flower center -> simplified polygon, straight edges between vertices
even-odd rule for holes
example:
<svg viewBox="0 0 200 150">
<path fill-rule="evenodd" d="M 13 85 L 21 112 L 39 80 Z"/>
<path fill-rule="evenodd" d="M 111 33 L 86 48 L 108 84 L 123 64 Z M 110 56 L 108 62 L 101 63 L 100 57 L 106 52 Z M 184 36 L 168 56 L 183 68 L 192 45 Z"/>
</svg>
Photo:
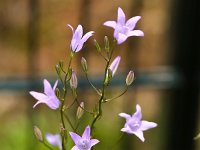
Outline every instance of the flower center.
<svg viewBox="0 0 200 150">
<path fill-rule="evenodd" d="M 79 141 L 78 148 L 81 150 L 86 150 L 90 149 L 90 142 L 88 140 L 84 139 L 83 139 Z"/>
<path fill-rule="evenodd" d="M 141 121 L 140 120 L 130 119 L 127 124 L 128 124 L 129 128 L 133 131 L 135 131 L 139 129 L 141 125 Z"/>
<path fill-rule="evenodd" d="M 129 28 L 124 25 L 124 26 L 119 25 L 117 28 L 119 34 L 120 33 L 126 35 L 127 35 L 128 31 L 129 33 Z"/>
</svg>

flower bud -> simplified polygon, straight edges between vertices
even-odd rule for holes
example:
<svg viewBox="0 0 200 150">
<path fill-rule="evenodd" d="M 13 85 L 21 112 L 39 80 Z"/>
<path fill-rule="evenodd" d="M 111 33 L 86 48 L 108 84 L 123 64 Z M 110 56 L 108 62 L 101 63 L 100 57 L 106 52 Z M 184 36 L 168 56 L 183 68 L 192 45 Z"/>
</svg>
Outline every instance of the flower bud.
<svg viewBox="0 0 200 150">
<path fill-rule="evenodd" d="M 108 69 L 107 71 L 106 78 L 104 84 L 107 85 L 108 85 L 110 81 L 112 78 L 112 73 L 111 69 Z"/>
<path fill-rule="evenodd" d="M 81 64 L 84 71 L 85 72 L 87 72 L 88 68 L 87 66 L 87 62 L 85 58 L 83 56 L 81 59 Z"/>
<path fill-rule="evenodd" d="M 105 48 L 106 52 L 109 52 L 110 47 L 109 44 L 109 40 L 107 36 L 104 37 Z"/>
<path fill-rule="evenodd" d="M 41 142 L 43 142 L 43 137 L 40 129 L 36 126 L 34 126 L 34 133 L 37 139 Z"/>
<path fill-rule="evenodd" d="M 79 108 L 78 106 L 76 115 L 79 120 L 82 116 L 84 112 L 83 107 L 84 109 L 84 102 L 81 102 Z"/>
<path fill-rule="evenodd" d="M 101 48 L 97 41 L 95 40 L 94 39 L 94 44 L 98 52 L 101 52 Z"/>
<path fill-rule="evenodd" d="M 76 89 L 77 87 L 77 77 L 75 71 L 72 70 L 72 75 L 70 81 L 70 86 L 72 89 Z"/>
<path fill-rule="evenodd" d="M 121 58 L 120 56 L 117 56 L 111 64 L 109 68 L 110 69 L 112 73 L 112 77 L 113 77 L 118 68 Z"/>
<path fill-rule="evenodd" d="M 131 69 L 131 72 L 130 70 L 126 78 L 126 84 L 127 86 L 131 85 L 134 79 L 134 73 Z"/>
</svg>

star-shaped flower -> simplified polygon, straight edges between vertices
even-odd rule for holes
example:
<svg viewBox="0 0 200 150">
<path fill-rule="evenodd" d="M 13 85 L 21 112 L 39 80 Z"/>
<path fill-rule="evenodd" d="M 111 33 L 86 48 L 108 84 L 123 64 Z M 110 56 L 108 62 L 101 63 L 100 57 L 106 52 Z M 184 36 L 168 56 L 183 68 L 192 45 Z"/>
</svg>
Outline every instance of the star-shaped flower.
<svg viewBox="0 0 200 150">
<path fill-rule="evenodd" d="M 82 133 L 82 137 L 77 134 L 73 132 L 69 132 L 70 135 L 75 144 L 75 146 L 70 150 L 91 150 L 91 147 L 97 144 L 98 142 L 99 144 L 99 140 L 95 139 L 90 139 L 90 128 L 88 125 L 85 129 L 83 135 Z"/>
<path fill-rule="evenodd" d="M 80 25 L 79 24 L 75 31 L 74 30 L 72 26 L 68 24 L 68 25 L 71 29 L 73 33 L 73 37 L 72 38 L 70 48 L 71 46 L 72 51 L 77 52 L 78 52 L 82 49 L 83 45 L 88 39 L 90 37 L 93 35 L 94 31 L 87 32 L 83 37 L 83 27 Z"/>
<path fill-rule="evenodd" d="M 44 84 L 44 93 L 34 92 L 36 91 L 31 91 L 29 92 L 34 98 L 38 100 L 36 104 L 32 107 L 35 108 L 38 104 L 42 103 L 46 103 L 45 104 L 52 109 L 56 109 L 59 108 L 60 104 L 60 102 L 58 98 L 56 97 L 55 92 L 56 87 L 58 83 L 58 81 L 56 81 L 53 87 L 53 89 L 51 86 L 49 82 L 48 82 L 45 78 L 43 82 Z"/>
<path fill-rule="evenodd" d="M 124 42 L 128 37 L 133 36 L 144 36 L 144 35 L 143 31 L 139 30 L 134 30 L 135 27 L 137 22 L 138 22 L 141 17 L 140 16 L 136 16 L 131 18 L 127 20 L 127 22 L 126 23 L 126 18 L 124 13 L 122 9 L 119 6 L 118 11 L 117 22 L 115 21 L 107 21 L 103 24 L 106 26 L 111 27 L 114 29 L 114 36 L 117 41 L 118 44 L 120 44 Z"/>
<path fill-rule="evenodd" d="M 136 111 L 132 116 L 128 114 L 124 113 L 121 113 L 118 115 L 126 119 L 126 122 L 124 126 L 121 130 L 123 132 L 125 132 L 129 134 L 135 134 L 140 140 L 144 142 L 145 140 L 143 135 L 143 131 L 145 131 L 149 129 L 153 128 L 157 126 L 157 124 L 153 122 L 144 121 L 144 120 L 141 121 L 142 116 L 140 104 L 139 106 L 137 103 L 136 107 Z"/>
<path fill-rule="evenodd" d="M 62 146 L 61 137 L 59 134 L 53 134 L 47 133 L 46 136 L 47 141 L 52 145 L 56 146 L 60 149 L 58 150 L 62 150 Z"/>
</svg>

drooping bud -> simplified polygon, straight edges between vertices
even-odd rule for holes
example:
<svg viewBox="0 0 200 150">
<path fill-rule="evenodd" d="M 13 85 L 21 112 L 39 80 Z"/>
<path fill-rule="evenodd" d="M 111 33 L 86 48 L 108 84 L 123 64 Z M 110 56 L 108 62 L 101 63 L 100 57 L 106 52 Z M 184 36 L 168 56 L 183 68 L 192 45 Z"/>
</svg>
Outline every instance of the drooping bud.
<svg viewBox="0 0 200 150">
<path fill-rule="evenodd" d="M 98 52 L 101 52 L 101 48 L 97 41 L 95 40 L 94 39 L 94 44 Z"/>
<path fill-rule="evenodd" d="M 83 57 L 81 59 L 81 64 L 84 71 L 85 72 L 87 72 L 88 68 L 86 59 Z"/>
<path fill-rule="evenodd" d="M 43 138 L 41 130 L 36 126 L 34 126 L 34 133 L 37 139 L 41 142 L 43 142 Z"/>
<path fill-rule="evenodd" d="M 112 73 L 112 78 L 114 76 L 116 71 L 117 71 L 121 58 L 120 56 L 117 56 L 111 64 L 109 68 L 110 69 Z"/>
<path fill-rule="evenodd" d="M 104 37 L 105 48 L 106 52 L 109 52 L 110 47 L 109 44 L 109 40 L 107 36 Z"/>
<path fill-rule="evenodd" d="M 77 87 L 77 77 L 75 71 L 72 70 L 72 75 L 70 81 L 70 86 L 72 89 L 76 89 Z"/>
<path fill-rule="evenodd" d="M 126 78 L 126 84 L 127 86 L 131 85 L 134 79 L 134 73 L 131 69 L 131 72 L 130 70 Z"/>
<path fill-rule="evenodd" d="M 84 112 L 83 108 L 84 110 L 84 102 L 81 102 L 79 108 L 78 106 L 76 115 L 79 120 L 82 116 Z"/>
</svg>

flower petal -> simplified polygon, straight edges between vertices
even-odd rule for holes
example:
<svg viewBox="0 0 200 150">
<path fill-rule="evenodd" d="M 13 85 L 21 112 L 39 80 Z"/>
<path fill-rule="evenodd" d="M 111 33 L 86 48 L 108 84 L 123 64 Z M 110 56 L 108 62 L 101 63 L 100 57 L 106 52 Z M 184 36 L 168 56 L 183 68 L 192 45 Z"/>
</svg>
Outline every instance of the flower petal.
<svg viewBox="0 0 200 150">
<path fill-rule="evenodd" d="M 60 104 L 60 103 L 59 99 L 55 96 L 50 96 L 52 97 L 48 97 L 50 98 L 45 102 L 47 106 L 48 105 L 51 109 L 55 109 L 59 108 Z"/>
<path fill-rule="evenodd" d="M 80 150 L 76 145 L 70 150 Z"/>
<path fill-rule="evenodd" d="M 145 141 L 143 134 L 143 132 L 139 130 L 133 133 L 143 142 Z"/>
<path fill-rule="evenodd" d="M 80 38 L 81 39 L 83 35 L 83 29 L 82 25 L 79 24 L 75 31 L 74 36 L 79 39 Z"/>
<path fill-rule="evenodd" d="M 110 66 L 109 68 L 112 72 L 112 76 L 114 76 L 116 71 L 117 71 L 121 58 L 120 56 L 117 56 L 113 61 Z"/>
<path fill-rule="evenodd" d="M 133 132 L 130 128 L 126 127 L 125 127 L 120 130 L 123 132 L 125 132 L 129 134 L 133 134 Z"/>
<path fill-rule="evenodd" d="M 53 88 L 53 90 L 54 92 L 58 84 L 58 80 L 56 80 L 56 83 L 55 81 Z"/>
<path fill-rule="evenodd" d="M 75 144 L 77 145 L 78 143 L 81 139 L 81 137 L 77 134 L 73 132 L 69 132 L 70 135 Z"/>
<path fill-rule="evenodd" d="M 157 127 L 157 123 L 146 121 L 142 120 L 144 121 L 140 121 L 142 122 L 140 129 L 140 130 L 144 131 L 149 129 Z"/>
<path fill-rule="evenodd" d="M 48 141 L 51 145 L 58 146 L 60 150 L 62 149 L 62 145 L 61 138 L 59 134 L 55 134 L 55 135 L 47 133 L 46 136 L 47 141 Z"/>
<path fill-rule="evenodd" d="M 141 120 L 142 117 L 141 108 L 139 104 L 137 104 L 136 107 L 136 111 L 132 116 L 132 118 L 139 120 Z"/>
<path fill-rule="evenodd" d="M 44 85 L 44 92 L 48 97 L 48 95 L 52 95 L 52 90 L 53 92 L 51 85 L 48 80 L 44 79 L 43 83 Z"/>
<path fill-rule="evenodd" d="M 118 11 L 117 24 L 119 24 L 123 26 L 125 23 L 125 15 L 122 9 L 121 9 L 119 6 Z"/>
<path fill-rule="evenodd" d="M 78 25 L 78 26 L 75 31 L 72 38 L 71 43 L 71 49 L 74 51 L 76 51 L 77 47 L 78 47 L 80 42 L 81 42 L 81 40 L 83 33 L 83 29 L 81 25 Z"/>
<path fill-rule="evenodd" d="M 48 98 L 45 94 L 33 91 L 28 92 L 36 99 L 42 102 L 45 102 Z"/>
<path fill-rule="evenodd" d="M 90 140 L 90 126 L 87 126 L 85 129 L 83 135 L 82 133 L 82 138 L 85 139 Z"/>
<path fill-rule="evenodd" d="M 93 146 L 100 142 L 99 140 L 95 139 L 91 139 L 90 142 L 91 142 L 91 146 Z"/>
<path fill-rule="evenodd" d="M 132 30 L 134 31 L 129 31 L 128 34 L 128 36 L 144 36 L 144 32 L 140 30 Z"/>
<path fill-rule="evenodd" d="M 128 120 L 129 119 L 132 117 L 128 114 L 124 113 L 120 113 L 119 116 L 124 118 Z"/>
<path fill-rule="evenodd" d="M 89 31 L 91 32 L 88 32 L 85 34 L 81 40 L 82 43 L 86 42 L 90 36 L 91 37 L 94 33 L 94 31 Z"/>
<path fill-rule="evenodd" d="M 72 32 L 73 34 L 74 32 L 74 31 L 73 27 L 69 24 L 66 24 L 71 28 Z"/>
<path fill-rule="evenodd" d="M 119 33 L 118 32 L 118 37 L 116 39 L 118 44 L 120 44 L 124 42 L 124 41 L 129 37 L 123 34 Z"/>
<path fill-rule="evenodd" d="M 106 23 L 105 21 L 103 25 L 114 28 L 115 30 L 116 26 L 116 23 L 117 25 L 116 21 L 106 21 Z"/>
<path fill-rule="evenodd" d="M 134 29 L 136 24 L 141 18 L 141 16 L 137 16 L 133 17 L 128 20 L 127 19 L 126 26 L 127 28 L 128 26 L 129 30 L 133 30 Z"/>
</svg>

